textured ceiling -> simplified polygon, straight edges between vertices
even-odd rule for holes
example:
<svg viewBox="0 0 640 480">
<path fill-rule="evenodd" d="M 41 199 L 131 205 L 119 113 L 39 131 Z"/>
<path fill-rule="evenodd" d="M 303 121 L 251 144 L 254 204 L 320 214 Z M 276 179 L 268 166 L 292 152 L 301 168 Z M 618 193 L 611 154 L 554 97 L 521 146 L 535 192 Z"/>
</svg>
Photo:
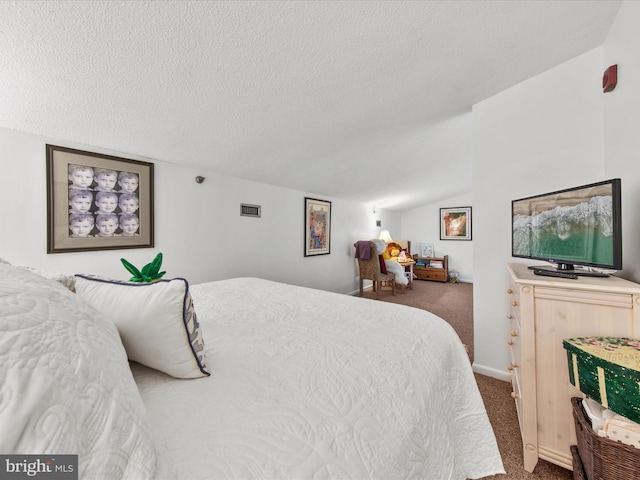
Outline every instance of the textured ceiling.
<svg viewBox="0 0 640 480">
<path fill-rule="evenodd" d="M 355 200 L 395 210 L 407 209 L 471 191 L 471 105 L 602 44 L 621 3 L 617 1 L 317 1 L 205 2 L 174 1 L 134 2 L 106 1 L 0 1 L 0 126 L 179 164 L 332 197 Z"/>
</svg>

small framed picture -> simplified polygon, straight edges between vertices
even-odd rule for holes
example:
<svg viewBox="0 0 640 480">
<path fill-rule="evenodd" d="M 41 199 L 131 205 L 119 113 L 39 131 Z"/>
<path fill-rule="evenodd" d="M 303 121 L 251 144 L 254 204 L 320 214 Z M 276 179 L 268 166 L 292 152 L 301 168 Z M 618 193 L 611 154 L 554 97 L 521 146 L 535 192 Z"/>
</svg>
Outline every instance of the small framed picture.
<svg viewBox="0 0 640 480">
<path fill-rule="evenodd" d="M 458 207 L 456 208 L 440 208 L 440 240 L 472 240 L 472 222 L 471 207 Z"/>
<path fill-rule="evenodd" d="M 47 253 L 55 253 L 134 248 L 154 247 L 153 201 L 154 197 L 154 165 L 150 163 L 51 145 L 46 145 L 47 207 Z"/>
<path fill-rule="evenodd" d="M 434 248 L 433 244 L 422 244 L 421 247 L 421 257 L 426 258 L 433 258 L 434 256 Z"/>
<path fill-rule="evenodd" d="M 317 255 L 330 254 L 331 222 L 331 202 L 305 197 L 305 244 L 304 257 Z"/>
</svg>

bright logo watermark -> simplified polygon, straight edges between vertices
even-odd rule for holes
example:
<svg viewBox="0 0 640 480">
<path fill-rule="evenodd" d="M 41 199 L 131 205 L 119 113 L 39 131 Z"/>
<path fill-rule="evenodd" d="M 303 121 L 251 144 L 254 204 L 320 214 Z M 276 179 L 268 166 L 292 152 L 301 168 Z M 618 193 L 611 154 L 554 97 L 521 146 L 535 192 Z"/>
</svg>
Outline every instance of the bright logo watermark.
<svg viewBox="0 0 640 480">
<path fill-rule="evenodd" d="M 0 479 L 14 480 L 25 479 L 68 480 L 78 480 L 78 455 L 4 455 L 0 454 Z"/>
</svg>

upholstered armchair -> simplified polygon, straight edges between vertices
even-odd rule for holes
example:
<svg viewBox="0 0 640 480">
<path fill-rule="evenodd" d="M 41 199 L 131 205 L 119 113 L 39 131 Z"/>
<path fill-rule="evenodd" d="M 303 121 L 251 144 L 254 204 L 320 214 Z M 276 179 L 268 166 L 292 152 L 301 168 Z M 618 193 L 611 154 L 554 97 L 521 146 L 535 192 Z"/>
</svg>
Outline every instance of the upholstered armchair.
<svg viewBox="0 0 640 480">
<path fill-rule="evenodd" d="M 390 282 L 392 295 L 395 295 L 395 276 L 391 273 L 381 273 L 380 257 L 376 252 L 375 244 L 371 241 L 370 250 L 370 255 L 368 259 L 361 258 L 357 258 L 359 270 L 359 288 L 360 296 L 363 296 L 363 280 L 373 280 L 373 289 L 376 294 L 376 298 L 380 298 L 380 291 L 382 282 L 385 281 Z"/>
</svg>

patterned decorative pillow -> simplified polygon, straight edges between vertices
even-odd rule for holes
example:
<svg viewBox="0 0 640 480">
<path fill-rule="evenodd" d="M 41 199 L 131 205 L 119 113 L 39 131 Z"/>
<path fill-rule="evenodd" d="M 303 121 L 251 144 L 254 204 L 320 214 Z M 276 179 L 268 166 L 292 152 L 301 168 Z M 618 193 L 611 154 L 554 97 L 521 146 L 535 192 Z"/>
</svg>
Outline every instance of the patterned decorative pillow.
<svg viewBox="0 0 640 480">
<path fill-rule="evenodd" d="M 0 402 L 0 451 L 4 454 L 43 455 L 78 454 L 78 478 L 130 478 L 141 479 L 174 478 L 162 441 L 155 437 L 147 419 L 146 410 L 131 372 L 123 346 L 114 323 L 59 284 L 22 268 L 0 263 Z"/>
<path fill-rule="evenodd" d="M 75 293 L 75 278 L 73 274 L 69 274 L 55 271 L 43 270 L 38 269 L 32 267 L 24 266 L 20 267 L 35 273 L 45 278 L 59 282 L 71 291 Z"/>
<path fill-rule="evenodd" d="M 117 327 L 129 359 L 158 370 L 177 378 L 194 378 L 211 375 L 206 366 L 203 337 L 186 279 L 181 278 L 145 283 L 126 282 L 85 275 L 76 275 L 76 293 L 94 307 L 111 318 Z"/>
</svg>

